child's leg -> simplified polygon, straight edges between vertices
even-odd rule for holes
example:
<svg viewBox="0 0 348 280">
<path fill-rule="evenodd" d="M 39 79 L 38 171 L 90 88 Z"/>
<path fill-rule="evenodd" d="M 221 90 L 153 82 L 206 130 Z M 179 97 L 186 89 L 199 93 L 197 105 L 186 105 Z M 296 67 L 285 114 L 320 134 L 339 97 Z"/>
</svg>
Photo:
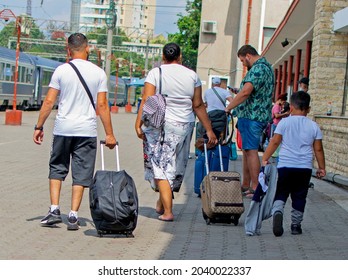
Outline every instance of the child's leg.
<svg viewBox="0 0 348 280">
<path fill-rule="evenodd" d="M 272 211 L 272 216 L 275 212 L 279 212 L 284 213 L 284 210 L 285 202 L 281 200 L 276 200 L 273 202 Z"/>
<path fill-rule="evenodd" d="M 275 236 L 282 236 L 284 231 L 283 228 L 283 219 L 284 207 L 287 199 L 289 195 L 288 174 L 288 172 L 287 168 L 279 168 L 278 171 L 278 176 L 277 187 L 275 196 L 272 208 L 273 222 L 273 232 Z"/>
<path fill-rule="evenodd" d="M 290 177 L 288 168 L 278 168 L 278 176 L 276 192 L 274 199 L 274 202 L 272 208 L 272 214 L 273 214 L 277 211 L 283 213 L 285 204 L 290 193 L 291 185 L 292 184 L 289 184 Z"/>
<path fill-rule="evenodd" d="M 291 192 L 292 205 L 291 216 L 291 230 L 292 234 L 301 234 L 302 232 L 301 224 L 303 220 L 303 218 L 306 202 L 306 198 L 308 193 L 308 189 L 309 183 L 311 176 L 311 169 L 297 169 L 295 172 L 294 177 L 296 181 L 293 189 Z"/>
</svg>

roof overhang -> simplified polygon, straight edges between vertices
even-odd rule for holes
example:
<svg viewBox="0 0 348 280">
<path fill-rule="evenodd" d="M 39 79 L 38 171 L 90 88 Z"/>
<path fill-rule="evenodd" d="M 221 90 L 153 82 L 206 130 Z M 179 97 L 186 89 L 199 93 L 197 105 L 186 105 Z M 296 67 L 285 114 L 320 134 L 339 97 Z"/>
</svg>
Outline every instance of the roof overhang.
<svg viewBox="0 0 348 280">
<path fill-rule="evenodd" d="M 301 48 L 302 52 L 301 60 L 305 59 L 305 56 L 307 41 L 312 41 L 313 37 L 313 32 L 315 8 L 315 4 L 316 0 L 294 0 L 290 6 L 286 14 L 262 53 L 272 65 L 275 69 L 291 56 L 296 56 L 297 50 Z M 282 43 L 286 38 L 289 43 L 288 45 L 283 47 Z M 305 65 L 302 60 L 301 65 Z"/>
</svg>

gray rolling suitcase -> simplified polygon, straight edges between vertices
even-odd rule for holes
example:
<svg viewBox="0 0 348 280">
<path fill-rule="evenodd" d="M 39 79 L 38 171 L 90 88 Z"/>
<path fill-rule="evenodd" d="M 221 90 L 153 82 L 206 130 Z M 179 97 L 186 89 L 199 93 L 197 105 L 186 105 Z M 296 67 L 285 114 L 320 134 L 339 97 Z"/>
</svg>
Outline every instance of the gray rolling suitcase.
<svg viewBox="0 0 348 280">
<path fill-rule="evenodd" d="M 104 158 L 103 147 L 106 142 L 102 141 L 100 143 L 101 149 L 102 169 L 95 172 L 94 181 L 89 191 L 90 209 L 92 218 L 98 233 L 101 236 L 109 234 L 121 234 L 129 237 L 133 237 L 133 230 L 136 228 L 138 215 L 138 197 L 136 188 L 133 178 L 124 170 L 120 170 L 118 147 L 118 142 L 115 148 L 117 167 L 116 166 L 117 171 L 110 171 L 104 170 Z"/>
<path fill-rule="evenodd" d="M 221 157 L 221 146 L 219 143 L 220 163 L 221 171 L 213 171 L 209 172 L 209 166 L 207 158 L 205 164 L 206 166 L 207 174 L 204 178 L 201 184 L 202 215 L 207 224 L 214 223 L 233 223 L 234 225 L 238 225 L 240 216 L 244 211 L 244 206 L 241 188 L 240 175 L 238 172 L 230 171 L 223 171 L 223 165 Z M 207 152 L 206 142 L 204 145 L 205 152 Z"/>
</svg>

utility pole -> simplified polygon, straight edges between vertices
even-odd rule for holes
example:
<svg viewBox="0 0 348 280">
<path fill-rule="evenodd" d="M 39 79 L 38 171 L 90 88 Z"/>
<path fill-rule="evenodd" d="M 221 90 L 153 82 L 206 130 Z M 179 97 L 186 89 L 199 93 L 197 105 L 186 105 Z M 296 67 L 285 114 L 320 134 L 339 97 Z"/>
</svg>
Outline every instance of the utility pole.
<svg viewBox="0 0 348 280">
<path fill-rule="evenodd" d="M 107 40 L 107 48 L 106 59 L 105 70 L 107 77 L 108 85 L 107 83 L 108 89 L 108 96 L 107 96 L 109 99 L 109 94 L 111 91 L 110 81 L 111 65 L 111 60 L 113 59 L 112 48 L 112 44 L 113 32 L 116 26 L 117 18 L 117 16 L 115 12 L 115 4 L 114 0 L 111 0 L 109 9 L 106 13 L 105 19 L 107 27 L 108 27 Z M 111 106 L 111 111 L 112 113 L 116 113 L 118 112 L 118 108 L 116 104 L 117 91 L 117 87 L 116 85 L 114 100 L 115 98 L 115 102 L 114 106 Z M 117 76 L 116 78 L 116 84 L 118 83 L 117 79 L 119 78 Z"/>
<path fill-rule="evenodd" d="M 112 49 L 112 44 L 113 30 L 115 29 L 117 20 L 117 16 L 115 12 L 115 4 L 114 0 L 110 0 L 110 6 L 107 12 L 106 11 L 105 19 L 108 30 L 107 37 L 107 46 L 106 63 L 105 70 L 108 80 L 108 88 L 109 92 L 111 91 L 110 86 L 110 70 L 111 66 L 112 52 L 111 47 Z"/>
<path fill-rule="evenodd" d="M 148 61 L 149 45 L 149 29 L 147 33 L 146 46 L 145 61 L 145 77 L 147 76 L 148 72 Z"/>
<path fill-rule="evenodd" d="M 32 10 L 31 12 L 32 5 L 31 0 L 27 0 L 26 14 L 29 16 L 33 15 L 32 14 Z"/>
</svg>

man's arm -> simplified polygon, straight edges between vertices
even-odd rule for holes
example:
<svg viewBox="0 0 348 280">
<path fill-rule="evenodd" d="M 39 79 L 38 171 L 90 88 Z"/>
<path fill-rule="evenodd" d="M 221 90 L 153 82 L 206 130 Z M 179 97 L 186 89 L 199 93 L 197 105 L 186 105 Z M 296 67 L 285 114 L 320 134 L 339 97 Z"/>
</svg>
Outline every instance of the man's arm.
<svg viewBox="0 0 348 280">
<path fill-rule="evenodd" d="M 49 88 L 49 89 L 42 105 L 40 111 L 36 127 L 39 128 L 34 130 L 33 139 L 34 142 L 39 145 L 42 143 L 44 134 L 43 129 L 44 124 L 46 120 L 50 114 L 55 103 L 58 95 L 59 94 L 59 90 L 53 88 Z"/>
<path fill-rule="evenodd" d="M 193 109 L 198 118 L 205 129 L 209 140 L 208 143 L 211 144 L 215 144 L 217 143 L 217 139 L 214 132 L 213 132 L 211 124 L 202 99 L 202 90 L 201 86 L 195 88 L 192 103 Z"/>
<path fill-rule="evenodd" d="M 99 92 L 97 96 L 97 109 L 104 128 L 106 136 L 105 137 L 106 146 L 112 149 L 115 147 L 116 143 L 116 139 L 113 132 L 113 128 L 112 125 L 110 112 L 106 96 L 106 92 Z"/>
<path fill-rule="evenodd" d="M 228 112 L 229 112 L 236 107 L 245 101 L 250 96 L 253 91 L 254 88 L 252 83 L 248 82 L 244 84 L 244 85 L 240 92 L 234 97 L 232 102 L 226 107 L 225 111 Z"/>
</svg>

